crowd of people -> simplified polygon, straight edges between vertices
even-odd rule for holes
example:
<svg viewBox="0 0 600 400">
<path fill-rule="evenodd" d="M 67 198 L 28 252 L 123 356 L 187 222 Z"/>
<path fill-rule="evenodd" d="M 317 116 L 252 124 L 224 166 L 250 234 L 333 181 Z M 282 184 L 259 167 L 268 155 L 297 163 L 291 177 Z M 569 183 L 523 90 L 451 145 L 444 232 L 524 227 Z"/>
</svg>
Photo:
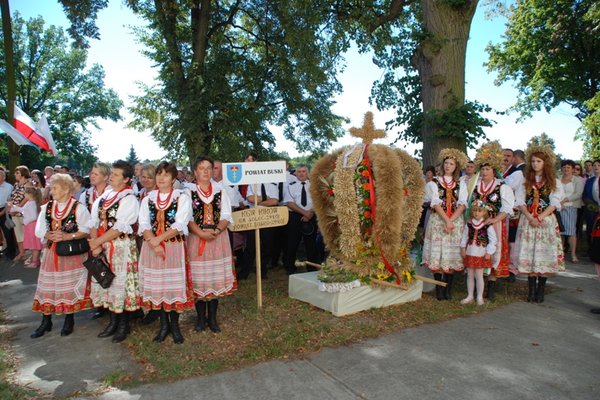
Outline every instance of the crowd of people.
<svg viewBox="0 0 600 400">
<path fill-rule="evenodd" d="M 422 263 L 431 270 L 437 280 L 445 282 L 446 286 L 436 286 L 436 296 L 438 300 L 452 299 L 452 287 L 455 274 L 467 270 L 467 295 L 460 303 L 484 304 L 484 297 L 494 301 L 496 281 L 500 278 L 514 279 L 517 273 L 528 277 L 528 302 L 543 302 L 547 278 L 563 271 L 567 253 L 571 262 L 578 263 L 577 248 L 577 236 L 584 237 L 587 242 L 588 255 L 594 263 L 600 277 L 600 237 L 598 180 L 600 176 L 600 160 L 586 161 L 582 166 L 571 160 L 561 160 L 560 165 L 561 175 L 557 176 L 556 156 L 549 148 L 540 146 L 532 147 L 526 151 L 501 148 L 499 142 L 488 142 L 479 149 L 474 160 L 469 160 L 465 154 L 455 149 L 444 149 L 439 153 L 439 165 L 425 168 L 426 191 L 423 216 L 421 223 L 424 230 Z"/>
<path fill-rule="evenodd" d="M 73 333 L 75 312 L 94 309 L 94 318 L 109 314 L 109 322 L 97 337 L 111 337 L 113 342 L 122 342 L 130 332 L 130 319 L 140 317 L 146 325 L 158 319 L 161 325 L 153 340 L 161 343 L 170 335 L 176 344 L 184 342 L 178 319 L 185 310 L 196 310 L 195 331 L 221 332 L 216 318 L 220 298 L 234 293 L 240 280 L 247 279 L 255 268 L 255 231 L 231 232 L 232 212 L 257 205 L 261 207 L 287 206 L 290 218 L 286 226 L 261 229 L 261 276 L 267 280 L 269 271 L 281 264 L 289 275 L 298 272 L 296 258 L 299 245 L 303 242 L 309 271 L 325 257 L 310 193 L 310 171 L 307 165 L 298 165 L 285 182 L 232 186 L 222 184 L 222 162 L 203 156 L 196 159 L 191 170 L 179 170 L 174 163 L 132 165 L 122 159 L 111 164 L 95 163 L 87 179 L 61 167 L 46 167 L 43 173 L 20 165 L 14 171 L 14 186 L 6 181 L 8 171 L 0 168 L 0 223 L 3 254 L 29 268 L 40 268 L 32 310 L 42 313 L 42 322 L 30 336 L 37 339 L 52 329 L 52 315 L 65 314 L 61 336 Z M 533 147 L 526 151 L 501 149 L 498 142 L 484 143 L 473 160 L 454 148 L 440 151 L 439 165 L 425 168 L 426 191 L 424 202 L 422 263 L 433 272 L 434 278 L 447 284 L 435 287 L 437 300 L 451 300 L 455 275 L 467 271 L 467 295 L 460 303 L 484 304 L 484 297 L 493 301 L 497 279 L 513 279 L 516 274 L 528 276 L 528 302 L 543 302 L 547 278 L 564 270 L 566 252 L 577 263 L 577 236 L 587 239 L 589 252 L 600 276 L 599 160 L 587 161 L 581 166 L 570 160 L 561 160 L 559 178 L 554 154 L 545 147 Z M 91 277 L 83 263 L 90 257 L 102 257 L 115 278 L 104 286 Z M 64 247 L 75 248 L 83 241 L 87 243 L 85 251 L 65 253 Z M 244 162 L 256 162 L 258 154 L 248 153 Z"/>
<path fill-rule="evenodd" d="M 261 230 L 262 279 L 268 279 L 268 269 L 283 265 L 289 274 L 296 272 L 296 252 L 300 242 L 304 242 L 308 259 L 319 264 L 316 217 L 312 207 L 308 166 L 297 166 L 295 176 L 289 173 L 287 182 L 257 185 L 257 195 L 251 186 L 222 186 L 222 163 L 203 156 L 196 159 L 190 174 L 171 163 L 132 165 L 122 159 L 112 164 L 96 163 L 89 173 L 87 188 L 84 178 L 58 167 L 48 169 L 35 180 L 36 171 L 21 165 L 14 170 L 15 186 L 6 182 L 6 170 L 0 170 L 0 203 L 5 257 L 24 262 L 24 268 L 40 268 L 32 310 L 42 314 L 42 322 L 30 337 L 39 338 L 52 329 L 52 315 L 65 314 L 61 335 L 68 336 L 74 329 L 74 313 L 94 308 L 93 319 L 108 313 L 109 322 L 97 337 L 111 337 L 113 342 L 120 342 L 129 335 L 131 318 L 142 317 L 142 323 L 147 325 L 159 318 L 161 326 L 153 340 L 162 343 L 170 334 L 175 344 L 184 343 L 178 319 L 182 313 L 193 308 L 196 312 L 195 331 L 202 332 L 207 328 L 216 333 L 221 330 L 217 321 L 218 299 L 236 291 L 238 279 L 246 279 L 254 269 L 255 248 L 254 231 L 232 233 L 227 229 L 233 221 L 232 211 L 254 206 L 255 197 L 261 207 L 288 205 L 291 220 L 286 226 Z M 84 265 L 88 257 L 102 257 L 115 278 L 105 288 L 91 277 Z M 64 254 L 65 245 L 76 247 L 83 240 L 88 242 L 88 251 Z M 259 158 L 251 152 L 244 160 L 251 163 Z"/>
</svg>

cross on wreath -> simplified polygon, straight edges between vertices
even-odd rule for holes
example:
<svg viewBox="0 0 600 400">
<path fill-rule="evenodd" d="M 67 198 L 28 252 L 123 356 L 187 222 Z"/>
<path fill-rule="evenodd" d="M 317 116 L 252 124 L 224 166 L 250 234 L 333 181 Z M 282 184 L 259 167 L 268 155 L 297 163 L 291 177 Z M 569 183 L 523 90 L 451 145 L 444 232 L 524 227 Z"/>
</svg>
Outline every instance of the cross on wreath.
<svg viewBox="0 0 600 400">
<path fill-rule="evenodd" d="M 350 134 L 355 137 L 362 138 L 363 144 L 372 144 L 374 139 L 382 138 L 386 135 L 384 129 L 376 129 L 373 120 L 373 112 L 367 112 L 364 117 L 363 124 L 361 128 L 353 128 L 355 127 L 349 129 Z"/>
</svg>

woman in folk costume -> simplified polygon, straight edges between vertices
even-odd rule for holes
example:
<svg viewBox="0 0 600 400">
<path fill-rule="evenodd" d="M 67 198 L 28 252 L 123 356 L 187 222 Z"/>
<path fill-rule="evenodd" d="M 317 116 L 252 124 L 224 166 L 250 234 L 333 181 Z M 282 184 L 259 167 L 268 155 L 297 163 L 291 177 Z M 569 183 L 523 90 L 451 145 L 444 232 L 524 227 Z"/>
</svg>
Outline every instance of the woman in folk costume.
<svg viewBox="0 0 600 400">
<path fill-rule="evenodd" d="M 179 325 L 179 314 L 188 309 L 193 308 L 194 304 L 189 269 L 186 259 L 184 235 L 188 235 L 188 224 L 192 217 L 191 199 L 185 191 L 172 188 L 178 173 L 176 164 L 164 161 L 156 167 L 156 182 L 158 189 L 151 192 L 141 201 L 138 234 L 143 235 L 144 240 L 139 261 L 141 293 L 144 307 L 160 311 L 160 328 L 153 340 L 162 343 L 170 333 L 174 343 L 179 344 L 184 342 Z"/>
<path fill-rule="evenodd" d="M 560 210 L 563 196 L 562 186 L 556 177 L 555 166 L 555 155 L 549 148 L 542 146 L 533 146 L 526 150 L 526 166 L 524 174 L 524 184 L 519 186 L 517 190 L 515 206 L 522 212 L 514 248 L 513 261 L 519 272 L 528 276 L 528 284 L 529 288 L 527 302 L 544 302 L 544 294 L 547 278 L 565 270 L 563 249 L 558 222 L 554 214 L 555 210 Z"/>
<path fill-rule="evenodd" d="M 423 264 L 432 271 L 436 280 L 440 280 L 448 283 L 445 288 L 436 285 L 436 296 L 438 300 L 448 300 L 452 298 L 451 294 L 454 272 L 460 271 L 464 269 L 460 251 L 460 246 L 464 225 L 463 213 L 466 207 L 467 193 L 465 185 L 460 185 L 459 176 L 461 168 L 465 166 L 468 160 L 467 155 L 456 149 L 442 149 L 438 157 L 442 165 L 442 176 L 438 176 L 426 184 L 426 197 L 430 199 L 432 212 L 426 227 L 423 249 Z"/>
<path fill-rule="evenodd" d="M 74 312 L 90 309 L 92 305 L 90 298 L 90 283 L 87 270 L 83 266 L 83 261 L 87 258 L 87 254 L 67 256 L 58 256 L 55 250 L 57 242 L 88 237 L 90 215 L 87 209 L 71 196 L 74 185 L 73 179 L 67 174 L 54 174 L 51 184 L 52 199 L 46 204 L 42 206 L 35 226 L 35 235 L 46 243 L 46 248 L 43 252 L 37 286 L 32 309 L 43 314 L 42 324 L 31 334 L 31 338 L 39 338 L 52 328 L 51 314 L 65 314 L 65 320 L 60 336 L 67 336 L 72 333 L 74 325 Z"/>
<path fill-rule="evenodd" d="M 495 285 L 497 278 L 509 277 L 509 269 L 510 259 L 508 239 L 508 225 L 507 216 L 512 215 L 514 202 L 514 191 L 499 178 L 499 173 L 502 169 L 502 148 L 498 141 L 491 141 L 481 146 L 477 151 L 474 162 L 479 170 L 479 178 L 471 183 L 469 187 L 469 204 L 476 200 L 481 200 L 487 207 L 489 215 L 484 224 L 493 226 L 497 239 L 496 251 L 493 258 L 492 266 L 487 285 L 487 298 L 491 301 L 495 300 Z"/>
<path fill-rule="evenodd" d="M 93 204 L 91 216 L 90 247 L 94 256 L 104 252 L 110 267 L 115 276 L 109 288 L 104 289 L 97 282 L 92 282 L 91 298 L 95 307 L 104 307 L 110 311 L 110 322 L 98 337 L 112 337 L 113 342 L 123 341 L 129 333 L 129 317 L 128 313 L 140 309 L 140 298 L 138 282 L 138 254 L 132 225 L 138 220 L 139 204 L 130 185 L 133 174 L 133 168 L 127 161 L 119 160 L 112 164 L 112 169 L 109 180 L 110 186 Z"/>
<path fill-rule="evenodd" d="M 200 157 L 195 160 L 194 169 L 196 184 L 187 185 L 191 190 L 193 213 L 193 220 L 189 223 L 190 235 L 188 239 L 188 251 L 196 300 L 197 320 L 195 330 L 199 332 L 204 330 L 207 323 L 209 328 L 212 332 L 220 332 L 216 317 L 218 305 L 218 298 L 230 294 L 238 288 L 234 272 L 234 265 L 227 227 L 232 220 L 230 200 L 225 191 L 211 182 L 213 162 L 210 158 Z M 208 307 L 208 319 L 206 314 Z"/>
</svg>

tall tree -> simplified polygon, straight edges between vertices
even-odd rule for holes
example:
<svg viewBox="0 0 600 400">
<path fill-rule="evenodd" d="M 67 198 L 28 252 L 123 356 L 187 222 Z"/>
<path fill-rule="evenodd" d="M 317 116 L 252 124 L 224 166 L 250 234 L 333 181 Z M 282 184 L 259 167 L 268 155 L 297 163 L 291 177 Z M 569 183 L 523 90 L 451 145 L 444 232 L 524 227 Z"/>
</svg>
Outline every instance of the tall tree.
<svg viewBox="0 0 600 400">
<path fill-rule="evenodd" d="M 116 120 L 120 118 L 119 113 L 122 103 L 114 91 L 104 87 L 104 71 L 100 65 L 94 64 L 86 70 L 86 50 L 69 47 L 69 39 L 62 29 L 54 26 L 44 27 L 44 20 L 40 17 L 25 21 L 16 12 L 13 18 L 14 59 L 16 74 L 16 102 L 31 118 L 37 118 L 43 113 L 47 116 L 52 134 L 61 155 L 60 162 L 72 168 L 83 169 L 90 167 L 95 159 L 95 149 L 90 143 L 89 127 L 97 127 L 96 118 Z M 53 157 L 45 153 L 40 154 L 30 149 L 21 149 L 21 162 L 31 166 L 40 167 L 50 162 Z M 6 107 L 7 102 L 6 71 L 3 52 L 0 56 L 0 106 Z M 1 114 L 6 120 L 5 107 Z"/>
<path fill-rule="evenodd" d="M 5 75 L 7 103 L 6 104 L 6 115 L 14 115 L 14 103 L 16 96 L 16 87 L 15 78 L 14 59 L 12 29 L 12 24 L 10 14 L 10 9 L 8 0 L 0 0 L 0 5 L 2 16 L 2 26 L 4 58 L 3 58 Z M 0 146 L 0 157 L 8 161 L 7 164 L 11 172 L 19 164 L 18 147 L 14 142 L 7 137 L 6 147 Z"/>
<path fill-rule="evenodd" d="M 129 151 L 129 153 L 126 159 L 130 164 L 134 165 L 140 162 L 140 161 L 135 150 L 133 145 L 131 145 Z"/>
<path fill-rule="evenodd" d="M 508 10 L 507 29 L 501 43 L 488 46 L 489 58 L 488 69 L 498 73 L 497 85 L 509 81 L 516 81 L 519 94 L 514 108 L 524 117 L 530 116 L 533 111 L 544 109 L 549 111 L 563 102 L 577 109 L 576 117 L 583 122 L 580 132 L 586 142 L 588 151 L 600 152 L 598 148 L 600 140 L 600 126 L 594 122 L 594 113 L 599 111 L 600 101 L 596 99 L 600 88 L 600 8 L 596 0 L 518 0 L 514 6 Z"/>
<path fill-rule="evenodd" d="M 274 147 L 274 138 L 269 126 L 275 125 L 284 127 L 284 136 L 295 143 L 300 151 L 325 149 L 343 133 L 340 126 L 343 119 L 331 112 L 333 95 L 340 91 L 341 87 L 335 76 L 338 71 L 338 57 L 348 44 L 338 39 L 328 20 L 334 16 L 320 12 L 323 5 L 307 0 L 292 0 L 284 3 L 265 0 L 250 1 L 178 0 L 128 0 L 127 5 L 149 24 L 135 31 L 146 48 L 144 54 L 154 62 L 159 71 L 159 80 L 153 84 L 141 86 L 144 95 L 135 98 L 131 110 L 135 117 L 130 125 L 141 130 L 150 130 L 162 147 L 170 151 L 173 158 L 186 155 L 191 159 L 206 152 L 223 159 L 240 159 L 250 148 L 264 154 Z M 61 0 L 66 9 L 71 2 Z"/>
<path fill-rule="evenodd" d="M 337 14 L 340 21 L 351 28 L 346 28 L 358 42 L 362 51 L 374 50 L 374 63 L 385 71 L 382 78 L 374 84 L 371 98 L 380 109 L 396 109 L 397 117 L 388 123 L 388 128 L 401 128 L 398 139 L 423 144 L 422 156 L 425 165 L 434 164 L 440 149 L 447 147 L 453 147 L 465 151 L 467 146 L 473 147 L 484 134 L 482 127 L 491 125 L 491 121 L 481 116 L 481 111 L 490 111 L 490 107 L 465 99 L 465 69 L 466 49 L 471 24 L 478 2 L 474 0 L 373 0 L 361 2 L 345 1 L 338 2 Z"/>
</svg>

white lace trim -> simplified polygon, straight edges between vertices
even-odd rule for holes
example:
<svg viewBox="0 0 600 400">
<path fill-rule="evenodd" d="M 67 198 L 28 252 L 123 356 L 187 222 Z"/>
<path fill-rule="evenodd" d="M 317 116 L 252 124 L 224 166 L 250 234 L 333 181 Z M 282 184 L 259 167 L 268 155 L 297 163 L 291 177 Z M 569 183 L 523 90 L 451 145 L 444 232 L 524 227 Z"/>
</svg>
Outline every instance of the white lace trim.
<svg viewBox="0 0 600 400">
<path fill-rule="evenodd" d="M 319 291 L 331 293 L 344 292 L 352 290 L 353 288 L 361 286 L 361 282 L 358 279 L 351 282 L 340 283 L 338 282 L 328 283 L 320 282 L 318 287 Z"/>
</svg>

